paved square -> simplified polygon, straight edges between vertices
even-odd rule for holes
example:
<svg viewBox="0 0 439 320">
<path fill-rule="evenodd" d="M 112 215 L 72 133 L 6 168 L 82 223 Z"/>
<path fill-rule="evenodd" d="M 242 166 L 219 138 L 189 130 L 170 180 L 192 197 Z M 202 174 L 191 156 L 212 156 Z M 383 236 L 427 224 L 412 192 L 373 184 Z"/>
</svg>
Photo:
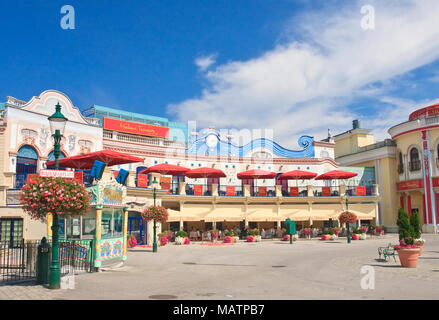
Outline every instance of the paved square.
<svg viewBox="0 0 439 320">
<path fill-rule="evenodd" d="M 377 247 L 386 245 L 390 242 L 397 244 L 397 235 L 393 234 L 364 241 L 353 241 L 348 245 L 344 238 L 336 241 L 300 240 L 291 245 L 287 242 L 272 240 L 255 243 L 242 242 L 237 244 L 218 246 L 207 246 L 196 244 L 185 246 L 169 245 L 159 248 L 158 254 L 153 254 L 150 248 L 141 248 L 129 249 L 128 261 L 122 268 L 96 273 L 75 275 L 75 290 L 50 290 L 40 286 L 21 285 L 17 286 L 0 286 L 0 299 L 148 299 L 152 296 L 181 299 L 392 299 L 437 299 L 439 292 L 439 236 L 431 235 L 422 235 L 426 240 L 422 256 L 418 259 L 418 267 L 413 269 L 400 267 L 399 259 L 384 262 L 378 259 Z M 375 271 L 375 290 L 361 290 L 361 268 L 365 265 L 373 266 Z"/>
</svg>

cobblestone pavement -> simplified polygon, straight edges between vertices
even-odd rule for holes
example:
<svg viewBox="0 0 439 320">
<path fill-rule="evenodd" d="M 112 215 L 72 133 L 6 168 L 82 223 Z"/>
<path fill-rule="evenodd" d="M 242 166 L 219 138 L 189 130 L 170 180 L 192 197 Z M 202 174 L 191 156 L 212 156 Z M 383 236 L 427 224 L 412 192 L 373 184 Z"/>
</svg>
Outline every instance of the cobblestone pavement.
<svg viewBox="0 0 439 320">
<path fill-rule="evenodd" d="M 75 290 L 50 290 L 41 286 L 29 284 L 0 286 L 0 299 L 145 299 L 164 298 L 189 299 L 223 299 L 227 300 L 240 299 L 436 299 L 439 295 L 439 235 L 422 235 L 426 240 L 422 256 L 418 258 L 418 268 L 401 268 L 398 258 L 386 262 L 378 259 L 377 247 L 386 245 L 390 242 L 397 244 L 397 235 L 393 234 L 364 241 L 353 241 L 349 244 L 343 239 L 332 241 L 300 240 L 291 245 L 286 242 L 273 240 L 260 243 L 251 243 L 241 242 L 233 245 L 215 246 L 206 246 L 194 244 L 187 246 L 168 245 L 159 248 L 158 253 L 152 253 L 150 248 L 137 248 L 129 250 L 127 263 L 123 267 L 96 273 L 75 275 Z M 372 266 L 375 272 L 375 288 L 371 290 L 362 290 L 360 283 L 363 276 L 360 269 L 366 265 Z"/>
</svg>

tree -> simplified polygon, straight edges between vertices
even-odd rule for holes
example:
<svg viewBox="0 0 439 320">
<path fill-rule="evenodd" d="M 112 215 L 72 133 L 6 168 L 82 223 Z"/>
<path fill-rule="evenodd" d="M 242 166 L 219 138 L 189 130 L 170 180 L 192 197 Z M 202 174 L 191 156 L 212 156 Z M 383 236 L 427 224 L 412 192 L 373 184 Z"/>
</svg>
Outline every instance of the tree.
<svg viewBox="0 0 439 320">
<path fill-rule="evenodd" d="M 413 227 L 410 223 L 410 221 L 407 213 L 404 209 L 400 208 L 398 211 L 398 218 L 397 222 L 399 235 L 399 241 L 403 240 L 406 245 L 412 245 L 414 242 L 414 234 Z"/>
<path fill-rule="evenodd" d="M 413 230 L 413 235 L 414 239 L 420 239 L 421 235 L 421 225 L 419 216 L 420 215 L 416 212 L 410 216 L 410 224 Z"/>
</svg>

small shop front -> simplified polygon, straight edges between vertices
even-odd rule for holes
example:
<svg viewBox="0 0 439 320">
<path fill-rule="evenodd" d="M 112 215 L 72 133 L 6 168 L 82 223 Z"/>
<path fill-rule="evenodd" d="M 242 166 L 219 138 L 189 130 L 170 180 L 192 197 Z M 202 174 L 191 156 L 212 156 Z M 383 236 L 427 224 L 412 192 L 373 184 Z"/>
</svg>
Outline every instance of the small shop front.
<svg viewBox="0 0 439 320">
<path fill-rule="evenodd" d="M 60 216 L 60 241 L 76 241 L 81 257 L 74 257 L 89 260 L 95 268 L 119 263 L 126 260 L 128 213 L 127 206 L 125 201 L 126 195 L 126 187 L 118 183 L 114 179 L 109 181 L 100 181 L 95 185 L 87 188 L 91 195 L 90 200 L 91 209 L 83 216 Z M 51 236 L 51 216 L 48 219 L 48 235 Z"/>
</svg>

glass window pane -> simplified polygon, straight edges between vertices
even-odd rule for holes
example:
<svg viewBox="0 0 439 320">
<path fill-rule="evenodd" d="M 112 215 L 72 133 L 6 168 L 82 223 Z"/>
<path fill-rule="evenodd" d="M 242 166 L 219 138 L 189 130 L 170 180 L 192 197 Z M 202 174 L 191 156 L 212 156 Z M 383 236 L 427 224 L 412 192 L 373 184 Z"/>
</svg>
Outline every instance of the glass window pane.
<svg viewBox="0 0 439 320">
<path fill-rule="evenodd" d="M 89 236 L 95 236 L 96 217 L 96 213 L 95 210 L 90 210 L 87 214 L 83 216 L 82 225 L 82 235 L 87 238 L 93 238 Z"/>
<path fill-rule="evenodd" d="M 112 236 L 112 216 L 113 210 L 111 209 L 104 209 L 102 215 L 102 230 L 101 237 L 103 238 L 107 238 Z"/>
<path fill-rule="evenodd" d="M 122 236 L 122 232 L 123 216 L 123 210 L 121 209 L 115 209 L 114 212 L 114 236 Z"/>
</svg>

